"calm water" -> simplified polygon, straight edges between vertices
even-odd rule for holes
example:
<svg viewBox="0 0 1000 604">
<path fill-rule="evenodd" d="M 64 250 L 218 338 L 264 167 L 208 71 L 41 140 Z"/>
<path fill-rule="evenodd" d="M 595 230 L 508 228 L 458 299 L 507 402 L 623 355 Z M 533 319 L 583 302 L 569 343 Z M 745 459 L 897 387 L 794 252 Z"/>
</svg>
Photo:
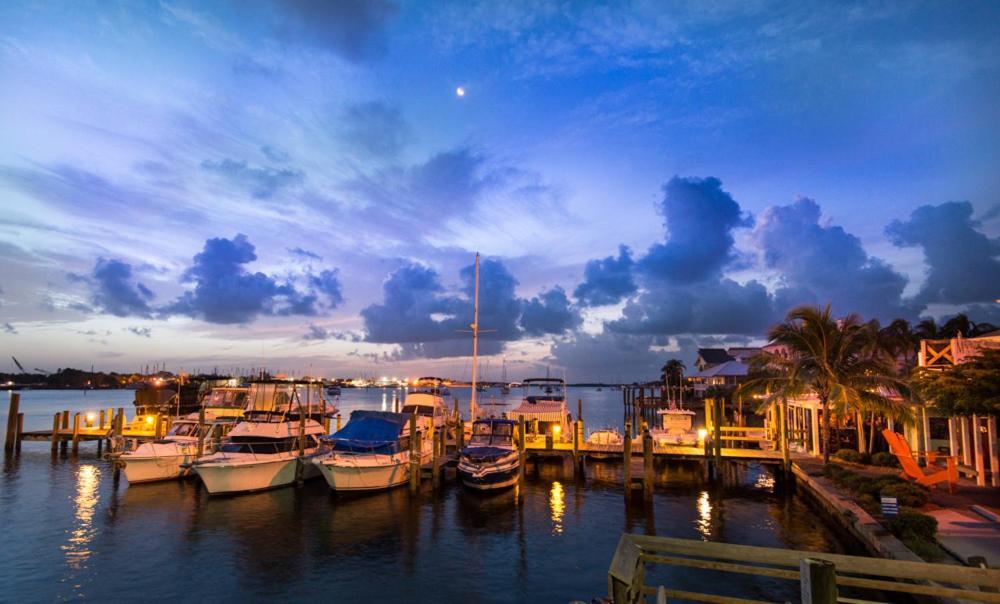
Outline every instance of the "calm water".
<svg viewBox="0 0 1000 604">
<path fill-rule="evenodd" d="M 433 494 L 428 483 L 420 497 L 411 497 L 405 488 L 363 497 L 337 497 L 319 480 L 294 488 L 228 498 L 210 498 L 195 480 L 129 487 L 124 478 L 116 483 L 108 463 L 96 458 L 94 444 L 82 444 L 79 459 L 50 457 L 48 443 L 25 443 L 21 458 L 6 460 L 0 486 L 2 601 L 46 601 L 72 599 L 168 600 L 179 599 L 235 601 L 276 597 L 305 599 L 502 602 L 563 602 L 605 595 L 607 569 L 620 535 L 625 531 L 738 543 L 843 552 L 847 546 L 796 496 L 776 492 L 766 471 L 751 467 L 724 486 L 703 483 L 695 469 L 676 466 L 657 468 L 667 483 L 658 489 L 651 504 L 626 505 L 620 488 L 620 464 L 590 464 L 586 481 L 575 481 L 570 468 L 554 463 L 528 467 L 529 478 L 519 501 L 514 490 L 488 497 L 465 491 L 452 482 Z M 28 428 L 49 428 L 53 412 L 66 408 L 83 410 L 130 405 L 131 392 L 24 391 L 21 398 Z M 683 589 L 707 582 L 718 592 L 771 599 L 797 599 L 797 583 L 727 577 L 689 571 L 657 578 Z M 583 389 L 569 394 L 583 398 L 588 429 L 621 423 L 620 392 Z M 381 408 L 381 390 L 344 390 L 341 409 Z"/>
</svg>

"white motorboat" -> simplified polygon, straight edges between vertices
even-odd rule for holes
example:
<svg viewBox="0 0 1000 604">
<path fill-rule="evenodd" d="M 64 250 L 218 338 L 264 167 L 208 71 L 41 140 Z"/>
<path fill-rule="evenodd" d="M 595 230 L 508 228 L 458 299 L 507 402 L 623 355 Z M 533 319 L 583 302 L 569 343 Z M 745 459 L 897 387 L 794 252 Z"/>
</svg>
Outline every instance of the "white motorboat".
<svg viewBox="0 0 1000 604">
<path fill-rule="evenodd" d="M 401 412 L 416 415 L 419 427 L 424 430 L 432 427 L 436 429 L 446 427 L 449 413 L 444 396 L 443 379 L 434 377 L 422 377 L 417 379 L 412 389 L 407 392 Z"/>
<path fill-rule="evenodd" d="M 350 420 L 342 429 L 330 436 L 324 437 L 322 452 L 314 458 L 312 463 L 317 467 L 331 488 L 336 491 L 368 491 L 383 490 L 405 484 L 410 476 L 411 453 L 410 449 L 409 414 L 361 410 L 352 411 Z M 421 449 L 432 455 L 430 438 L 423 438 Z"/>
<path fill-rule="evenodd" d="M 587 438 L 586 443 L 589 447 L 587 456 L 593 459 L 609 459 L 618 456 L 622 449 L 624 442 L 623 436 L 619 430 L 615 428 L 607 428 L 593 431 Z"/>
<path fill-rule="evenodd" d="M 490 418 L 474 421 L 470 444 L 462 450 L 458 467 L 458 473 L 463 485 L 478 490 L 492 490 L 510 487 L 518 481 L 521 460 L 513 441 L 515 422 L 511 420 Z"/>
<path fill-rule="evenodd" d="M 236 425 L 216 452 L 195 461 L 193 467 L 211 494 L 250 492 L 292 485 L 298 478 L 307 479 L 320 476 L 318 469 L 311 461 L 318 451 L 319 439 L 326 432 L 318 420 L 337 411 L 328 406 L 322 395 L 322 388 L 318 383 L 263 382 L 251 384 L 244 420 Z"/>
<path fill-rule="evenodd" d="M 660 409 L 656 412 L 660 419 L 660 426 L 650 429 L 650 435 L 656 445 L 677 445 L 694 446 L 698 444 L 699 438 L 697 430 L 693 429 L 693 420 L 696 412 L 675 406 L 664 409 Z"/>
<path fill-rule="evenodd" d="M 523 417 L 526 423 L 526 440 L 545 439 L 550 434 L 555 442 L 564 442 L 571 441 L 573 437 L 570 416 L 566 401 L 566 384 L 562 378 L 528 378 L 522 382 L 525 392 L 522 402 L 507 415 L 517 422 Z"/>
</svg>

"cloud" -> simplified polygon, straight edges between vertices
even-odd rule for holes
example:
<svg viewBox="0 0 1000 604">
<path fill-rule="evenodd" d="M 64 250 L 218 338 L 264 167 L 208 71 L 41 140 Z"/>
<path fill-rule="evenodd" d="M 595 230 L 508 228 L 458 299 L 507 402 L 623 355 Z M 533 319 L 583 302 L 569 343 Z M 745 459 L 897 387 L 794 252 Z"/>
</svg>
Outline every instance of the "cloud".
<svg viewBox="0 0 1000 604">
<path fill-rule="evenodd" d="M 887 226 L 886 233 L 895 246 L 917 246 L 922 248 L 928 269 L 926 281 L 916 296 L 916 301 L 922 304 L 942 303 L 951 304 L 965 304 L 990 301 L 997 298 L 997 285 L 1000 280 L 1000 239 L 992 239 L 981 231 L 982 223 L 973 218 L 973 206 L 968 202 L 953 201 L 934 206 L 927 205 L 916 208 L 906 221 L 895 220 Z"/>
<path fill-rule="evenodd" d="M 141 337 L 150 338 L 152 333 L 150 328 L 146 328 L 134 326 L 130 326 L 124 330 L 133 334 Z"/>
<path fill-rule="evenodd" d="M 385 0 L 286 0 L 275 5 L 286 17 L 279 32 L 284 38 L 298 42 L 305 41 L 328 49 L 353 62 L 367 61 L 383 56 L 386 47 L 385 27 L 398 11 L 396 4 Z"/>
<path fill-rule="evenodd" d="M 304 172 L 288 169 L 278 169 L 267 167 L 252 167 L 244 160 L 235 160 L 228 158 L 224 158 L 218 161 L 204 160 L 201 164 L 201 168 L 222 177 L 231 184 L 249 191 L 252 196 L 258 199 L 269 199 L 283 189 L 303 182 L 305 178 Z"/>
<path fill-rule="evenodd" d="M 257 259 L 255 248 L 242 233 L 232 239 L 216 238 L 207 240 L 202 251 L 194 256 L 193 263 L 184 273 L 182 281 L 194 283 L 194 290 L 187 292 L 162 310 L 164 314 L 181 314 L 220 324 L 247 323 L 262 315 L 291 315 L 314 316 L 324 309 L 336 307 L 342 300 L 336 271 L 328 270 L 309 278 L 311 289 L 301 290 L 288 282 L 280 283 L 273 277 L 260 272 L 248 272 L 244 266 Z"/>
<path fill-rule="evenodd" d="M 313 340 L 322 341 L 328 339 L 331 335 L 327 330 L 314 324 L 309 324 L 308 329 L 309 330 L 302 338 L 306 340 Z"/>
<path fill-rule="evenodd" d="M 552 345 L 550 357 L 554 364 L 566 368 L 569 381 L 580 380 L 630 381 L 647 379 L 657 374 L 664 360 L 661 355 L 651 350 L 651 346 L 654 342 L 654 337 L 649 335 L 632 335 L 606 331 L 595 335 L 579 332 L 574 333 L 572 337 L 559 340 Z"/>
<path fill-rule="evenodd" d="M 90 301 L 95 310 L 121 317 L 132 316 L 151 317 L 152 313 L 150 302 L 154 297 L 154 293 L 141 283 L 133 281 L 133 266 L 121 260 L 98 258 L 90 275 L 86 276 L 69 273 L 66 277 L 71 281 L 87 284 L 91 295 Z M 92 310 L 84 305 L 75 304 L 77 310 Z"/>
<path fill-rule="evenodd" d="M 300 247 L 295 247 L 293 248 L 287 248 L 287 251 L 294 255 L 304 259 L 322 261 L 323 257 L 311 251 L 304 249 Z"/>
<path fill-rule="evenodd" d="M 286 162 L 290 159 L 290 155 L 285 150 L 273 145 L 264 145 L 260 147 L 261 153 L 270 161 L 277 163 L 282 163 Z"/>
<path fill-rule="evenodd" d="M 732 229 L 752 226 L 752 219 L 743 215 L 739 205 L 722 187 L 718 178 L 683 178 L 675 176 L 663 187 L 664 197 L 660 205 L 668 235 L 667 242 L 653 245 L 644 257 L 638 261 L 638 268 L 653 278 L 676 283 L 689 283 L 716 276 L 731 259 L 734 243 Z"/>
<path fill-rule="evenodd" d="M 5 322 L 2 326 L 4 333 L 16 335 L 18 332 L 14 326 L 10 322 Z"/>
<path fill-rule="evenodd" d="M 538 296 L 522 302 L 520 324 L 527 336 L 539 336 L 549 334 L 560 334 L 578 327 L 583 322 L 578 312 L 572 308 L 564 290 L 558 286 L 543 292 Z"/>
<path fill-rule="evenodd" d="M 832 302 L 837 312 L 857 312 L 864 316 L 890 320 L 901 316 L 912 318 L 916 315 L 902 305 L 901 298 L 908 279 L 880 260 L 869 256 L 862 247 L 860 239 L 836 225 L 820 225 L 821 208 L 813 199 L 801 198 L 791 205 L 770 207 L 761 216 L 753 235 L 763 254 L 765 265 L 780 272 L 782 285 L 775 293 L 777 310 L 783 312 L 796 305 L 808 302 L 820 304 Z"/>
<path fill-rule="evenodd" d="M 356 342 L 363 341 L 363 337 L 357 333 L 340 331 L 334 331 L 328 330 L 316 324 L 309 323 L 307 333 L 303 335 L 303 340 L 324 341 L 330 339 L 345 341 Z"/>
<path fill-rule="evenodd" d="M 383 283 L 383 302 L 369 305 L 361 311 L 367 342 L 398 344 L 394 359 L 431 358 L 468 355 L 471 351 L 469 331 L 473 319 L 474 267 L 469 265 L 460 270 L 461 285 L 457 293 L 448 292 L 441 283 L 438 273 L 430 268 L 410 263 L 398 269 Z M 570 305 L 564 291 L 557 286 L 528 301 L 516 296 L 517 281 L 500 260 L 486 258 L 480 262 L 480 300 L 479 317 L 481 354 L 487 355 L 502 352 L 505 343 L 529 336 L 563 332 L 580 324 L 579 314 Z"/>
<path fill-rule="evenodd" d="M 584 272 L 584 281 L 574 291 L 574 296 L 582 306 L 597 306 L 615 304 L 634 293 L 637 287 L 632 271 L 634 264 L 629 248 L 620 244 L 618 257 L 610 256 L 603 259 L 588 260 Z"/>
<path fill-rule="evenodd" d="M 349 105 L 339 117 L 337 128 L 338 136 L 353 150 L 358 150 L 371 157 L 378 158 L 391 158 L 397 156 L 410 138 L 410 129 L 399 109 L 377 101 Z"/>
</svg>

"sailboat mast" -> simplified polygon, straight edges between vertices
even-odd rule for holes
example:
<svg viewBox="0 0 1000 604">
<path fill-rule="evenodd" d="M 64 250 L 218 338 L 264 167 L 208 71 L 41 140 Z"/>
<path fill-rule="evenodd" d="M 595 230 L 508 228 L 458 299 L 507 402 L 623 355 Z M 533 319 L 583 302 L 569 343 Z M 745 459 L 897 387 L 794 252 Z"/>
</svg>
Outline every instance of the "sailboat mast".
<svg viewBox="0 0 1000 604">
<path fill-rule="evenodd" d="M 474 293 L 474 317 L 471 327 L 473 335 L 473 360 L 472 365 L 471 396 L 470 413 L 474 416 L 470 419 L 475 420 L 477 392 L 478 341 L 478 335 L 479 327 L 478 323 L 479 301 L 479 254 L 477 253 L 475 257 L 475 268 L 474 272 L 475 276 Z"/>
</svg>

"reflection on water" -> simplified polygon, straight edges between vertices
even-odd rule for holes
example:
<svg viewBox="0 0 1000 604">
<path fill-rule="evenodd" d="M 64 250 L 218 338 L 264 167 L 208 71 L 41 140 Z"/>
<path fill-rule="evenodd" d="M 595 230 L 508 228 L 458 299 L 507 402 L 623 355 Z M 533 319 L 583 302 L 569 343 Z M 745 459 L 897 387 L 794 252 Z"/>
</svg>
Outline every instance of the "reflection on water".
<svg viewBox="0 0 1000 604">
<path fill-rule="evenodd" d="M 712 506 L 708 490 L 702 490 L 697 499 L 697 505 L 698 517 L 695 523 L 696 528 L 704 540 L 710 540 L 712 528 Z"/>
<path fill-rule="evenodd" d="M 758 475 L 755 484 L 754 483 L 755 488 L 762 489 L 769 491 L 773 490 L 775 486 L 775 480 L 773 475 L 763 472 Z"/>
<path fill-rule="evenodd" d="M 565 495 L 562 483 L 556 481 L 552 483 L 549 494 L 549 504 L 552 523 L 552 535 L 558 535 L 563 533 L 563 519 L 565 512 Z"/>
<path fill-rule="evenodd" d="M 75 526 L 71 532 L 66 544 L 62 547 L 68 565 L 74 569 L 80 569 L 91 555 L 90 546 L 96 531 L 93 526 L 94 513 L 100 498 L 98 490 L 100 485 L 101 470 L 95 465 L 87 464 L 78 467 L 76 475 L 76 495 L 74 499 L 75 511 Z"/>
</svg>

